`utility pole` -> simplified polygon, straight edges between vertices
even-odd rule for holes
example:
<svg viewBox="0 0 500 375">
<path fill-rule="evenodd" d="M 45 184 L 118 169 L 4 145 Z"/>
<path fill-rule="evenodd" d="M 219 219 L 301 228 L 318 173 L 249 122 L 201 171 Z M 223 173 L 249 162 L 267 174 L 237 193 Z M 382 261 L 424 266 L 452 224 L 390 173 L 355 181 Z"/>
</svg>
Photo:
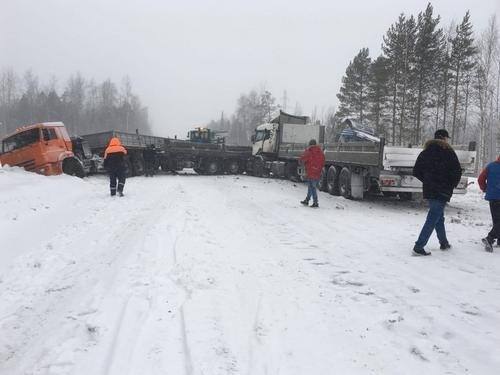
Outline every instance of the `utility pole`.
<svg viewBox="0 0 500 375">
<path fill-rule="evenodd" d="M 287 96 L 287 92 L 288 91 L 284 90 L 283 99 L 283 111 L 286 112 L 287 106 L 287 102 L 288 98 Z"/>
<path fill-rule="evenodd" d="M 220 125 L 220 130 L 225 130 L 224 127 L 224 113 L 222 110 L 221 114 Z"/>
</svg>

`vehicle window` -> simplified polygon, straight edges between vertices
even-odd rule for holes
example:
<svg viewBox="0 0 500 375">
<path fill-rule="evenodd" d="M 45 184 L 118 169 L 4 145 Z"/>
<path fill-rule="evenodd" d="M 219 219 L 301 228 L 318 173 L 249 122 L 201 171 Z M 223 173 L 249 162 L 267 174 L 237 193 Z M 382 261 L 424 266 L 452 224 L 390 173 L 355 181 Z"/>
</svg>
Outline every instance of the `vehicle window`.
<svg viewBox="0 0 500 375">
<path fill-rule="evenodd" d="M 40 140 L 40 136 L 39 129 L 35 128 L 12 136 L 8 138 L 3 141 L 3 152 L 7 152 L 24 147 L 37 142 Z"/>
<path fill-rule="evenodd" d="M 256 131 L 256 134 L 255 141 L 260 141 L 265 140 L 270 138 L 271 132 L 268 130 L 258 130 L 260 131 Z"/>
<path fill-rule="evenodd" d="M 55 129 L 53 128 L 44 128 L 42 129 L 43 139 L 45 141 L 49 141 L 55 139 L 57 139 L 57 135 Z"/>
<path fill-rule="evenodd" d="M 262 141 L 265 137 L 266 132 L 264 131 L 256 131 L 256 134 L 255 141 Z"/>
</svg>

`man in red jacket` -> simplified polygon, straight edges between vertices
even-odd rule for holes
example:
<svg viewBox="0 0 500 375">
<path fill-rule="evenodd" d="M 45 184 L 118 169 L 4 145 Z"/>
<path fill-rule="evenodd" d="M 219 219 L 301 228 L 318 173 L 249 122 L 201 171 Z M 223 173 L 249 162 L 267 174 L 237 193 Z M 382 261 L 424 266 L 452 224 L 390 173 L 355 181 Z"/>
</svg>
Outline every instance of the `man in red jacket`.
<svg viewBox="0 0 500 375">
<path fill-rule="evenodd" d="M 312 207 L 318 207 L 318 199 L 317 194 L 316 187 L 321 176 L 321 172 L 324 165 L 325 159 L 324 154 L 320 146 L 317 145 L 315 138 L 309 141 L 309 146 L 300 157 L 300 160 L 304 162 L 306 172 L 306 176 L 308 183 L 308 192 L 305 200 L 299 202 L 305 205 L 309 206 L 309 201 L 312 195 L 313 201 Z"/>
</svg>

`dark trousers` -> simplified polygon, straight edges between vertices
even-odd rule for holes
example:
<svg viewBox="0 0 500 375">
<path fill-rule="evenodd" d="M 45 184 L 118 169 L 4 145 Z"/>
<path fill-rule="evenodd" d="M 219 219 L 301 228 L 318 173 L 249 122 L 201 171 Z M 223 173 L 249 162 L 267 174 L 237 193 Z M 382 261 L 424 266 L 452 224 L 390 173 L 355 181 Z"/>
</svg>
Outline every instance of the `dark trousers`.
<svg viewBox="0 0 500 375">
<path fill-rule="evenodd" d="M 440 244 L 447 244 L 448 242 L 446 235 L 445 227 L 444 222 L 444 209 L 446 205 L 446 202 L 441 200 L 435 199 L 429 199 L 429 209 L 427 217 L 419 236 L 415 244 L 416 247 L 422 250 L 427 243 L 433 231 L 435 230 Z"/>
<path fill-rule="evenodd" d="M 117 195 L 116 194 L 116 192 L 122 193 L 123 191 L 124 186 L 126 178 L 125 177 L 125 171 L 111 171 L 109 172 L 110 182 L 110 188 L 111 196 Z M 118 185 L 117 183 L 118 180 Z"/>
<path fill-rule="evenodd" d="M 491 215 L 493 224 L 493 226 L 491 230 L 488 235 L 488 239 L 492 242 L 496 239 L 500 239 L 500 200 L 493 200 L 489 202 Z"/>
<path fill-rule="evenodd" d="M 155 165 L 154 161 L 149 162 L 149 161 L 145 163 L 145 176 L 153 176 L 155 173 Z"/>
<path fill-rule="evenodd" d="M 318 203 L 318 200 L 316 187 L 318 183 L 318 180 L 316 180 L 308 179 L 308 190 L 307 194 L 306 201 L 309 201 L 312 195 L 313 201 L 314 203 Z"/>
</svg>

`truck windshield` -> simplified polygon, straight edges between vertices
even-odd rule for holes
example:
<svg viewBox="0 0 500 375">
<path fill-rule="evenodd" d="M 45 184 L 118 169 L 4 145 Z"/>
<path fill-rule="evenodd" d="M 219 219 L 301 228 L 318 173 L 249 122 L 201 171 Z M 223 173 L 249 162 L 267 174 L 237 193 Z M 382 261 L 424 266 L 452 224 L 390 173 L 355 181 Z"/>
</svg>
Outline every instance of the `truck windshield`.
<svg viewBox="0 0 500 375">
<path fill-rule="evenodd" d="M 255 137 L 255 141 L 261 141 L 265 139 L 269 138 L 269 136 L 266 137 L 266 136 L 268 133 L 267 131 L 263 130 L 257 130 L 256 133 Z"/>
<path fill-rule="evenodd" d="M 36 129 L 31 129 L 14 135 L 3 140 L 2 145 L 2 149 L 4 153 L 12 151 L 32 144 L 36 143 L 40 141 L 40 133 L 39 128 L 34 128 Z"/>
</svg>

